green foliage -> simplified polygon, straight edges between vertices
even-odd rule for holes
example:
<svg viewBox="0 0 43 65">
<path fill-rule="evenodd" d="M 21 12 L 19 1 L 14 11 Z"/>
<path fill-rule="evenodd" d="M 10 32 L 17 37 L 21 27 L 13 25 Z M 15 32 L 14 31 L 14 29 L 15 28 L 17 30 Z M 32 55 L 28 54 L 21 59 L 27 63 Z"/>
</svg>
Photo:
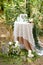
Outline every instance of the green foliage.
<svg viewBox="0 0 43 65">
<path fill-rule="evenodd" d="M 17 64 L 21 62 L 22 64 L 23 61 L 28 62 L 29 61 L 30 62 L 34 60 L 34 61 L 39 57 L 36 52 L 31 52 L 35 55 L 34 56 L 33 58 L 28 58 L 28 51 L 24 49 L 21 49 L 19 46 L 15 47 L 15 44 L 17 43 L 13 42 L 11 44 L 10 43 L 8 48 L 9 50 L 6 55 L 6 53 L 3 54 L 3 52 L 1 53 L 0 51 L 0 58 L 3 58 L 7 60 L 5 61 L 9 61 L 6 59 L 10 59 L 10 58 L 15 60 L 15 64 L 18 60 L 18 63 Z M 6 48 L 7 48 L 7 47 L 6 46 Z M 6 49 L 6 51 L 7 51 L 7 50 Z"/>
<path fill-rule="evenodd" d="M 39 54 L 38 56 L 36 52 L 32 52 L 34 55 L 34 57 L 30 60 L 34 61 L 40 57 Z"/>
<path fill-rule="evenodd" d="M 21 13 L 25 13 L 25 0 L 9 0 L 5 1 L 7 0 L 2 0 L 1 3 L 2 5 L 0 5 L 1 8 L 2 6 L 3 5 L 4 12 L 3 10 L 4 14 L 2 15 L 4 15 L 6 20 L 5 23 L 9 25 L 13 25 L 13 23 L 16 19 L 19 14 Z M 3 2 L 2 3 L 2 1 L 3 1 Z"/>
<path fill-rule="evenodd" d="M 39 24 L 40 22 L 43 26 L 43 20 L 42 22 L 43 18 L 43 3 L 42 5 L 43 1 L 43 0 L 26 0 L 27 4 L 26 2 L 26 12 L 28 16 L 28 18 L 33 18 L 34 25 L 33 30 L 33 35 L 35 42 L 36 48 L 40 49 L 41 48 L 38 42 L 38 37 L 37 39 L 38 36 L 43 34 L 42 30 L 40 28 Z"/>
<path fill-rule="evenodd" d="M 18 64 L 23 65 L 24 63 L 25 61 L 25 65 L 27 63 L 31 63 L 32 62 L 39 58 L 39 56 L 35 53 L 37 52 L 31 52 L 34 54 L 34 58 L 29 58 L 27 55 L 26 57 L 27 51 L 22 49 L 21 51 L 21 55 L 14 54 L 12 55 L 8 55 L 0 53 L 0 56 L 1 62 L 7 64 L 5 63 L 10 64 L 20 65 Z"/>
<path fill-rule="evenodd" d="M 12 3 L 14 4 L 9 4 L 11 5 L 7 6 L 5 11 L 6 19 L 7 23 L 11 25 L 12 24 L 14 24 L 12 23 L 16 20 L 17 16 L 21 13 L 24 13 L 24 8 L 23 10 L 24 7 L 19 5 L 20 2 L 13 0 L 16 1 Z"/>
<path fill-rule="evenodd" d="M 33 32 L 33 36 L 35 41 L 35 45 L 37 49 L 40 49 L 41 48 L 38 42 L 37 33 L 37 29 L 35 23 L 34 25 Z"/>
<path fill-rule="evenodd" d="M 4 11 L 4 16 L 5 16 L 6 22 L 7 24 L 13 25 L 13 23 L 16 19 L 18 15 L 22 13 L 27 13 L 28 17 L 33 17 L 33 18 L 35 17 L 37 21 L 39 23 L 38 19 L 36 18 L 36 16 L 38 16 L 40 14 L 40 16 L 43 16 L 43 0 L 26 0 L 26 3 L 25 3 L 25 0 L 0 0 L 0 8 L 3 8 Z M 35 16 L 33 17 L 33 16 Z M 36 21 L 35 22 L 36 22 Z"/>
<path fill-rule="evenodd" d="M 30 1 L 31 0 L 26 0 L 26 12 L 28 16 L 29 19 L 31 12 Z"/>
</svg>

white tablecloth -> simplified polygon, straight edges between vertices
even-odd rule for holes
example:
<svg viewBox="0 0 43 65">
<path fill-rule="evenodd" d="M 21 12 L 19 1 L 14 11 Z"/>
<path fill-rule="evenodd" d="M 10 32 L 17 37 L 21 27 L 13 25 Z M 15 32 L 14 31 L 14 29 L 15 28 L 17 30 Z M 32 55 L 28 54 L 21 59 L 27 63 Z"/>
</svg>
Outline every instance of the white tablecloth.
<svg viewBox="0 0 43 65">
<path fill-rule="evenodd" d="M 31 21 L 27 19 L 27 14 L 20 14 L 17 18 L 17 19 L 14 23 L 14 40 L 17 41 L 17 37 L 22 37 L 28 41 L 28 43 L 29 41 L 31 45 L 32 43 L 32 49 L 35 50 L 35 48 L 37 53 L 39 55 L 43 55 L 43 50 L 41 49 L 42 50 L 37 49 L 36 49 L 35 45 L 35 44 L 32 31 L 34 24 L 32 23 L 27 23 L 27 22 Z M 38 38 L 38 42 L 41 44 L 42 43 L 43 44 Z M 31 18 L 31 20 L 32 20 L 32 19 Z M 34 31 L 34 33 L 35 33 L 35 32 Z M 37 52 L 37 51 L 38 51 L 39 52 Z"/>
<path fill-rule="evenodd" d="M 14 40 L 17 41 L 17 37 L 22 37 L 31 43 L 33 47 L 35 46 L 34 41 L 32 30 L 33 28 L 33 23 L 21 22 L 15 22 L 14 25 Z"/>
</svg>

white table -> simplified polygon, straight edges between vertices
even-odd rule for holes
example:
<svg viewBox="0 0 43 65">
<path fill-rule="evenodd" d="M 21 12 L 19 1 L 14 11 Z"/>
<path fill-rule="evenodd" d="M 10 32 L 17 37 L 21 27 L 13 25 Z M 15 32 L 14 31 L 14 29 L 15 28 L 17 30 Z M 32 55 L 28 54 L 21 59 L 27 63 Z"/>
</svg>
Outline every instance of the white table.
<svg viewBox="0 0 43 65">
<path fill-rule="evenodd" d="M 17 37 L 23 37 L 23 39 L 27 40 L 28 42 L 30 42 L 30 44 L 32 44 L 32 46 L 31 46 L 34 51 L 36 49 L 36 52 L 38 55 L 43 55 L 43 50 L 40 51 L 40 50 L 36 49 L 36 47 L 35 47 L 35 42 L 33 36 L 32 30 L 34 25 L 33 23 L 27 23 L 28 22 L 28 19 L 27 19 L 27 14 L 21 14 L 17 17 L 17 20 L 14 22 L 14 40 L 17 41 Z M 41 44 L 40 40 L 38 39 L 38 41 Z M 37 52 L 37 50 L 39 51 Z M 31 19 L 31 20 L 33 20 Z M 30 21 L 30 20 L 29 20 Z M 35 32 L 34 32 L 35 33 Z M 35 48 L 35 49 L 34 49 Z"/>
<path fill-rule="evenodd" d="M 14 25 L 14 40 L 17 41 L 17 37 L 22 37 L 32 44 L 33 48 L 35 46 L 34 41 L 32 30 L 33 28 L 33 23 L 21 22 L 15 22 Z"/>
</svg>

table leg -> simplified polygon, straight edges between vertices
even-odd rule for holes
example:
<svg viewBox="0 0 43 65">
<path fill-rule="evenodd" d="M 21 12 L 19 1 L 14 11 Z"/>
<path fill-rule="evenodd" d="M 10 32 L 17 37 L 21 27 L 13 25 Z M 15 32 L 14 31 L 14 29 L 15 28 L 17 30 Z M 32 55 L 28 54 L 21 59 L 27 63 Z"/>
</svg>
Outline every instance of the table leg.
<svg viewBox="0 0 43 65">
<path fill-rule="evenodd" d="M 23 44 L 26 50 L 32 50 L 30 43 L 22 37 L 17 37 L 17 40 L 22 44 Z"/>
</svg>

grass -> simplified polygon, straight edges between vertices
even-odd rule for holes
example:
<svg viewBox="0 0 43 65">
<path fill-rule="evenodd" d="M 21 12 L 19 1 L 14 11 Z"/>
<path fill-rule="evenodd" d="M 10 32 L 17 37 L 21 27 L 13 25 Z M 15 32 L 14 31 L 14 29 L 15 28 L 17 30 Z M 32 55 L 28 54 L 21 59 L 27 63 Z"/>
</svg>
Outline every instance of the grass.
<svg viewBox="0 0 43 65">
<path fill-rule="evenodd" d="M 0 53 L 0 63 L 2 63 L 2 65 L 7 65 L 5 64 L 9 65 L 7 64 L 12 65 L 10 64 L 14 65 L 12 64 L 17 65 L 24 65 L 24 63 L 27 64 L 27 63 L 35 61 L 38 57 L 39 59 L 39 56 L 34 52 L 33 51 L 34 57 L 32 58 L 28 58 L 27 55 L 27 51 L 25 50 L 21 50 L 21 51 L 20 55 L 15 54 L 13 55 L 8 56 L 5 54 Z"/>
</svg>

